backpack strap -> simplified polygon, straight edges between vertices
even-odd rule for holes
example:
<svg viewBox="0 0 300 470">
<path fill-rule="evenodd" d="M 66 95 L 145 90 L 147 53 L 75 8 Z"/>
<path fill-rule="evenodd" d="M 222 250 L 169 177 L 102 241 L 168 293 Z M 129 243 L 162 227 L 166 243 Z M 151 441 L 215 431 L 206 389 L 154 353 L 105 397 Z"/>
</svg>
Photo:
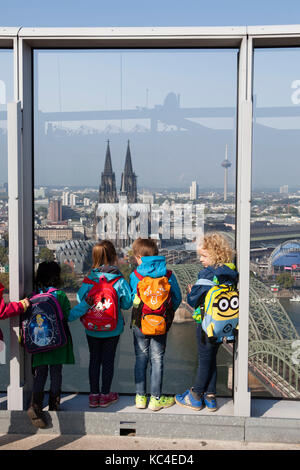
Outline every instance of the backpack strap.
<svg viewBox="0 0 300 470">
<path fill-rule="evenodd" d="M 86 276 L 83 280 L 83 283 L 88 284 L 94 285 L 97 284 L 96 282 L 92 280 L 87 277 Z"/>
<path fill-rule="evenodd" d="M 134 273 L 139 280 L 141 280 L 145 277 L 140 274 L 140 272 L 139 274 L 137 270 L 134 270 Z"/>
<path fill-rule="evenodd" d="M 139 274 L 137 270 L 135 270 L 134 273 L 140 281 L 141 280 L 144 278 L 140 273 Z M 169 280 L 172 275 L 172 271 L 171 270 L 167 270 L 166 275 L 166 276 Z"/>
<path fill-rule="evenodd" d="M 123 277 L 121 276 L 116 277 L 118 278 L 112 279 L 110 281 L 106 281 L 112 284 L 113 285 L 119 280 Z"/>
<path fill-rule="evenodd" d="M 47 293 L 52 294 L 54 292 L 58 291 L 58 289 L 56 288 L 50 288 L 50 290 L 49 288 L 47 292 L 44 293 L 49 294 Z"/>
<path fill-rule="evenodd" d="M 91 280 L 90 278 L 86 277 L 83 279 L 83 283 L 92 285 L 94 286 L 99 284 L 99 282 Z M 106 281 L 110 283 L 113 285 L 120 279 L 123 277 L 121 276 L 117 276 L 119 277 L 109 280 Z M 99 281 L 101 278 L 100 276 Z"/>
</svg>

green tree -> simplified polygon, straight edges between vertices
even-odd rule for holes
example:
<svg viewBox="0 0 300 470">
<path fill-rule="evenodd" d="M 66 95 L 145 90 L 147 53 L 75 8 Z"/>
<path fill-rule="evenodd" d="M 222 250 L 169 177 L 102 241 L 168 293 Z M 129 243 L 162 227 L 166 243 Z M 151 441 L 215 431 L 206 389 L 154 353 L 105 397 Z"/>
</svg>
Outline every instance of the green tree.
<svg viewBox="0 0 300 470">
<path fill-rule="evenodd" d="M 131 273 L 133 272 L 134 268 L 131 264 L 125 263 L 119 265 L 119 269 L 126 281 L 129 282 L 129 278 Z"/>
<path fill-rule="evenodd" d="M 4 285 L 6 293 L 9 289 L 9 274 L 7 273 L 0 273 L 0 283 Z"/>
<path fill-rule="evenodd" d="M 6 247 L 0 246 L 0 263 L 3 267 L 4 266 L 8 264 L 8 248 Z"/>
<path fill-rule="evenodd" d="M 48 261 L 46 262 L 54 261 L 54 255 L 52 251 L 48 248 L 46 247 L 42 247 L 39 254 L 39 261 L 41 262 Z"/>
<path fill-rule="evenodd" d="M 286 272 L 285 272 L 278 275 L 277 274 L 276 281 L 281 287 L 286 288 L 292 288 L 294 285 L 295 280 L 294 279 L 292 275 Z"/>
<path fill-rule="evenodd" d="M 62 264 L 61 267 L 61 285 L 62 289 L 77 290 L 78 290 L 80 286 L 79 285 L 76 274 L 68 264 Z"/>
</svg>

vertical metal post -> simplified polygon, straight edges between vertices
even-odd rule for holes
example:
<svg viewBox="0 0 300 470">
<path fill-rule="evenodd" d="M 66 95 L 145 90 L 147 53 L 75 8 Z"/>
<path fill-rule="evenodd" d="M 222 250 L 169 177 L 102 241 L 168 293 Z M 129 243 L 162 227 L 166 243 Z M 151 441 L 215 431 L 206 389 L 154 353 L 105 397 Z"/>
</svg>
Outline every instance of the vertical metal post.
<svg viewBox="0 0 300 470">
<path fill-rule="evenodd" d="M 251 412 L 251 396 L 248 387 L 248 348 L 249 326 L 249 292 L 250 270 L 250 225 L 251 203 L 251 167 L 252 145 L 252 38 L 244 37 L 241 43 L 239 54 L 238 85 L 238 128 L 237 151 L 237 261 L 239 273 L 240 308 L 239 332 L 235 357 L 235 378 L 234 401 L 234 414 L 237 416 L 250 416 Z"/>
<path fill-rule="evenodd" d="M 33 248 L 33 223 L 34 218 L 33 209 L 33 134 L 32 130 L 33 124 L 33 98 L 32 49 L 26 42 L 19 38 L 18 41 L 18 58 L 19 62 L 18 71 L 19 76 L 18 81 L 18 95 L 21 102 L 23 115 L 22 128 L 22 178 L 23 186 L 27 196 L 22 199 L 23 220 L 22 233 L 23 248 L 22 261 L 24 273 L 24 289 L 27 296 L 33 289 L 34 259 Z M 29 399 L 31 394 L 33 381 L 31 363 L 31 356 L 25 353 L 23 366 L 24 394 L 24 407 L 28 405 Z"/>
<path fill-rule="evenodd" d="M 9 221 L 9 278 L 10 300 L 17 301 L 23 296 L 24 288 L 24 280 L 23 265 L 20 261 L 23 257 L 22 226 L 23 228 L 22 203 L 22 197 L 23 193 L 22 182 L 21 147 L 21 123 L 22 119 L 21 104 L 18 100 L 18 102 L 7 103 L 8 152 L 8 171 Z M 8 405 L 9 410 L 23 410 L 23 389 L 20 385 L 21 367 L 21 356 L 22 352 L 18 341 L 19 333 L 19 318 L 15 317 L 10 320 L 10 384 L 7 389 Z"/>
</svg>

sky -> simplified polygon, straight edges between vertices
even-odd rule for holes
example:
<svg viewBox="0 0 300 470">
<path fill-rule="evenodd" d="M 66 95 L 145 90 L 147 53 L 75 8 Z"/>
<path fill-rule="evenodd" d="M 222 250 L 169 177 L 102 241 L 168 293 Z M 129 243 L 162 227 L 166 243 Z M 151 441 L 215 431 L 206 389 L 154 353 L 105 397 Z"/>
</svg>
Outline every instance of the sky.
<svg viewBox="0 0 300 470">
<path fill-rule="evenodd" d="M 147 187 L 179 187 L 188 189 L 194 178 L 202 188 L 206 185 L 219 187 L 223 185 L 223 170 L 221 166 L 227 144 L 230 159 L 233 164 L 229 172 L 229 185 L 234 190 L 235 180 L 235 121 L 231 117 L 222 119 L 216 115 L 210 119 L 191 118 L 190 127 L 184 130 L 172 125 L 173 112 L 171 107 L 165 121 L 159 122 L 155 135 L 146 132 L 150 125 L 149 119 L 114 121 L 78 121 L 58 123 L 62 128 L 61 134 L 45 136 L 45 128 L 39 125 L 39 112 L 134 110 L 145 107 L 152 110 L 164 105 L 168 96 L 177 96 L 181 107 L 189 108 L 214 107 L 233 109 L 236 105 L 236 75 L 237 51 L 143 51 L 42 51 L 34 53 L 35 103 L 35 168 L 37 185 L 65 184 L 70 185 L 89 184 L 97 187 L 103 169 L 107 139 L 110 138 L 113 166 L 119 183 L 128 140 L 130 139 L 134 169 L 138 175 L 138 184 Z M 42 0 L 1 0 L 0 7 L 1 26 L 37 27 L 78 27 L 199 26 L 233 26 L 295 24 L 300 16 L 300 1 L 256 0 L 248 1 L 238 0 L 154 0 L 150 2 L 142 0 L 105 0 L 54 0 L 50 2 Z M 300 121 L 297 117 L 282 120 L 257 118 L 257 123 L 263 125 L 254 129 L 254 148 L 257 156 L 253 166 L 255 183 L 259 186 L 265 185 L 267 172 L 272 167 L 268 185 L 277 186 L 285 184 L 296 185 L 299 172 L 293 163 L 298 144 L 298 136 L 293 132 L 284 137 L 279 129 L 300 130 Z M 298 49 L 275 52 L 262 50 L 256 53 L 254 90 L 257 107 L 296 106 L 291 100 L 293 82 L 300 89 L 300 53 Z M 7 52 L 0 51 L 0 77 L 6 84 L 6 89 L 0 87 L 0 103 L 5 90 L 7 100 L 11 99 L 12 89 L 9 72 L 12 68 L 12 58 L 7 57 Z M 66 136 L 64 132 L 82 125 L 102 131 L 108 127 L 110 132 L 91 136 Z M 287 147 L 292 163 L 283 170 L 279 162 Z M 0 184 L 7 179 L 1 161 Z M 65 165 L 58 172 L 56 161 Z M 82 169 L 76 172 L 67 171 L 73 167 Z M 195 173 L 195 161 L 199 170 Z"/>
<path fill-rule="evenodd" d="M 2 26 L 45 27 L 95 27 L 118 26 L 233 26 L 258 25 L 285 24 L 295 24 L 300 16 L 300 2 L 296 0 L 208 0 L 107 0 L 25 0 L 1 0 L 0 5 L 0 21 Z"/>
</svg>

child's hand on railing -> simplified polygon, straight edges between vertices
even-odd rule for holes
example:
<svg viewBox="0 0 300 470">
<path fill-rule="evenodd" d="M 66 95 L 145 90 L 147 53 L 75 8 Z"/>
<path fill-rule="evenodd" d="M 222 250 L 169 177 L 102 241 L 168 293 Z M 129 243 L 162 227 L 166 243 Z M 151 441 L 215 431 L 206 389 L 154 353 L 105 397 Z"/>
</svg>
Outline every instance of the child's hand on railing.
<svg viewBox="0 0 300 470">
<path fill-rule="evenodd" d="M 186 288 L 187 295 L 188 294 L 191 292 L 192 286 L 191 284 L 188 284 Z"/>
</svg>

